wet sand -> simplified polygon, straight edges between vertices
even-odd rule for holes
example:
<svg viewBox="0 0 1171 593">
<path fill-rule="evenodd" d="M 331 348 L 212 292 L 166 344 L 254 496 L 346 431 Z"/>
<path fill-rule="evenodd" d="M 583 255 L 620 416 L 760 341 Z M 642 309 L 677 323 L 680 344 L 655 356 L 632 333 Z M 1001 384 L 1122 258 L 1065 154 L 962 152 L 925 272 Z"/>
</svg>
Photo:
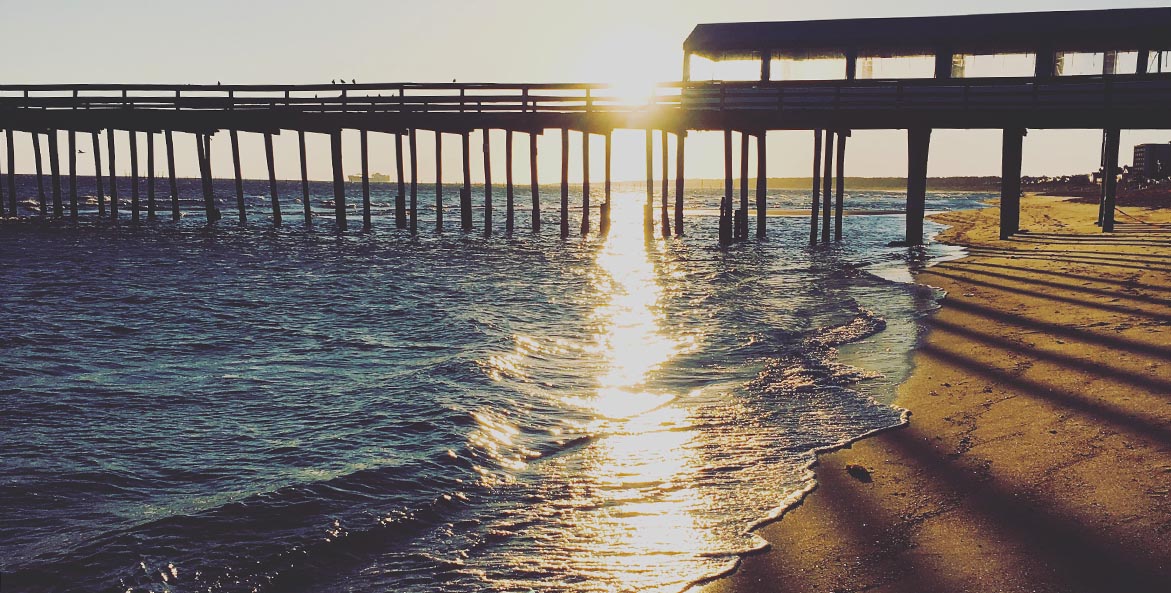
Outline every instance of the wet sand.
<svg viewBox="0 0 1171 593">
<path fill-rule="evenodd" d="M 914 357 L 915 369 L 895 401 L 912 412 L 909 424 L 819 458 L 817 489 L 781 519 L 759 529 L 772 549 L 744 560 L 738 571 L 703 588 L 705 593 L 774 591 L 899 592 L 1153 592 L 1171 589 L 1171 211 L 1122 208 L 1138 220 L 1119 215 L 1116 234 L 1104 236 L 1093 223 L 1098 207 L 1051 197 L 1025 196 L 1022 212 L 1023 233 L 1006 242 L 996 239 L 998 208 L 936 215 L 935 220 L 951 225 L 942 240 L 968 246 L 972 256 L 919 273 L 916 280 L 948 291 L 941 310 L 928 321 L 929 332 Z"/>
</svg>

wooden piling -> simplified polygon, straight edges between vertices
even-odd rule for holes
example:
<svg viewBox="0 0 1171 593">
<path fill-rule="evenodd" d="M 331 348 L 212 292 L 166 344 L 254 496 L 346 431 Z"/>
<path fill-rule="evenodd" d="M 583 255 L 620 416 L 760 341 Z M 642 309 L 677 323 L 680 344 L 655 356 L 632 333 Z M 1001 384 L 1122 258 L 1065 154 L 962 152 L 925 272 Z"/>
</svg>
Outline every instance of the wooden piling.
<svg viewBox="0 0 1171 593">
<path fill-rule="evenodd" d="M 818 129 L 814 131 L 814 151 L 813 149 L 814 162 L 812 180 L 813 186 L 810 225 L 810 246 L 816 245 L 818 240 L 818 220 L 820 199 L 821 161 L 822 130 Z"/>
<path fill-rule="evenodd" d="M 371 215 L 370 192 L 368 147 L 368 134 L 367 130 L 363 129 L 359 131 L 360 142 L 361 178 L 363 221 L 363 230 L 368 231 L 372 228 Z"/>
<path fill-rule="evenodd" d="M 107 132 L 108 177 L 110 186 L 110 212 L 111 220 L 118 221 L 119 202 L 116 169 L 115 132 L 113 128 L 109 128 Z"/>
<path fill-rule="evenodd" d="M 4 188 L 4 184 L 0 183 L 0 218 L 5 218 L 8 216 L 6 208 L 8 203 L 6 199 Z M 0 182 L 3 181 L 3 170 L 0 170 Z M 10 169 L 8 177 L 11 177 L 11 171 Z M 11 215 L 15 216 L 15 209 Z"/>
<path fill-rule="evenodd" d="M 515 203 L 513 172 L 513 129 L 508 129 L 505 136 L 506 148 L 505 160 L 506 166 L 506 234 L 511 235 L 514 229 Z"/>
<path fill-rule="evenodd" d="M 561 128 L 561 195 L 560 218 L 560 235 L 562 239 L 566 239 L 569 235 L 568 207 L 569 199 L 568 164 L 569 152 L 569 130 L 566 128 Z"/>
<path fill-rule="evenodd" d="M 604 149 L 604 202 L 602 208 L 600 226 L 600 232 L 603 236 L 607 236 L 612 224 L 612 206 L 611 201 L 612 177 L 611 173 L 612 151 L 612 131 L 608 130 L 605 136 Z"/>
<path fill-rule="evenodd" d="M 155 171 L 154 136 L 153 132 L 146 132 L 147 146 L 147 218 L 152 221 L 156 219 L 157 215 Z"/>
<path fill-rule="evenodd" d="M 724 129 L 724 170 L 725 176 L 724 193 L 721 199 L 719 226 L 719 245 L 728 246 L 732 240 L 732 219 L 733 181 L 732 148 L 732 133 L 731 129 Z"/>
<path fill-rule="evenodd" d="M 1002 157 L 1001 196 L 999 226 L 1000 239 L 1007 239 L 1019 231 L 1021 188 L 1021 177 L 1024 129 L 1005 129 L 1002 133 Z"/>
<path fill-rule="evenodd" d="M 417 130 L 413 128 L 409 130 L 409 151 L 411 183 L 410 188 L 409 225 L 411 235 L 416 235 L 418 231 L 418 183 L 417 150 Z"/>
<path fill-rule="evenodd" d="M 844 212 L 844 183 L 846 139 L 851 135 L 849 131 L 838 131 L 837 148 L 836 175 L 836 195 L 834 225 L 834 241 L 842 241 L 843 216 Z"/>
<path fill-rule="evenodd" d="M 404 173 L 403 139 L 401 133 L 395 133 L 396 158 L 397 180 L 397 192 L 395 200 L 395 220 L 396 228 L 401 229 L 406 228 L 406 193 Z"/>
<path fill-rule="evenodd" d="M 7 180 L 9 207 L 9 216 L 16 217 L 18 213 L 17 206 L 18 199 L 16 194 L 15 173 L 15 164 L 14 133 L 12 129 L 6 129 L 5 134 L 7 154 L 7 169 L 8 173 Z M 100 180 L 100 172 L 98 176 Z M 96 132 L 94 137 L 96 138 Z"/>
<path fill-rule="evenodd" d="M 756 207 L 757 223 L 756 236 L 759 241 L 766 237 L 767 215 L 767 178 L 766 137 L 767 131 L 762 129 L 758 133 L 756 137 L 757 151 L 757 174 L 756 197 Z"/>
<path fill-rule="evenodd" d="M 173 135 L 172 130 L 166 130 L 164 135 L 168 165 L 169 187 L 171 195 L 171 202 L 172 218 L 173 222 L 178 222 L 181 217 L 179 205 L 179 196 L 175 166 Z M 95 149 L 95 157 L 97 157 L 96 148 Z M 101 169 L 98 165 L 95 169 Z M 101 191 L 99 183 L 99 193 Z"/>
<path fill-rule="evenodd" d="M 660 131 L 661 141 L 661 214 L 661 229 L 662 237 L 667 238 L 671 236 L 671 224 L 669 210 L 669 149 L 668 134 L 665 129 Z"/>
<path fill-rule="evenodd" d="M 95 178 L 99 217 L 104 217 L 106 213 L 101 157 L 101 145 L 98 131 L 93 131 L 91 134 L 92 151 L 94 160 L 94 174 Z"/>
<path fill-rule="evenodd" d="M 582 130 L 582 161 L 583 171 L 582 194 L 582 210 L 581 233 L 583 237 L 588 235 L 590 231 L 590 187 L 589 183 L 590 169 L 589 147 L 590 139 L 590 134 L 588 130 Z"/>
<path fill-rule="evenodd" d="M 238 215 L 239 221 L 242 225 L 246 223 L 246 208 L 242 177 L 242 172 L 238 133 L 236 129 L 230 129 L 229 133 L 233 162 L 234 178 Z"/>
<path fill-rule="evenodd" d="M 63 204 L 60 171 L 59 146 L 59 134 L 58 130 L 50 130 L 48 134 L 49 156 L 52 191 L 53 218 L 59 219 L 63 217 Z"/>
<path fill-rule="evenodd" d="M 220 220 L 221 214 L 215 202 L 210 150 L 211 146 L 210 135 L 204 135 L 196 134 L 198 156 L 200 161 L 206 219 L 209 224 Z"/>
<path fill-rule="evenodd" d="M 335 226 L 338 231 L 345 231 L 347 227 L 345 196 L 345 183 L 342 166 L 342 146 L 341 129 L 330 131 L 331 154 L 333 181 L 335 221 Z"/>
<path fill-rule="evenodd" d="M 47 216 L 48 204 L 44 186 L 42 156 L 42 149 L 40 141 L 40 134 L 34 132 L 31 136 L 34 149 L 34 157 L 36 174 L 36 178 L 38 190 L 39 215 L 42 219 Z"/>
<path fill-rule="evenodd" d="M 484 233 L 486 237 L 492 235 L 492 218 L 493 210 L 491 168 L 490 129 L 486 128 L 483 131 L 483 142 L 484 188 Z"/>
<path fill-rule="evenodd" d="M 653 130 L 647 127 L 645 140 L 646 164 L 646 201 L 644 207 L 644 234 L 648 239 L 653 235 L 654 219 L 653 209 L 654 199 L 653 158 Z"/>
<path fill-rule="evenodd" d="M 470 233 L 473 229 L 473 218 L 471 204 L 470 150 L 470 132 L 463 132 L 461 137 L 462 141 L 462 177 L 463 184 L 460 197 L 461 223 L 461 231 Z"/>
<path fill-rule="evenodd" d="M 536 132 L 530 132 L 529 136 L 530 174 L 531 209 L 531 224 L 532 232 L 536 233 L 540 231 L 541 224 L 540 215 L 540 199 L 538 175 L 538 164 L 537 155 L 538 149 Z"/>
<path fill-rule="evenodd" d="M 305 131 L 299 129 L 298 134 L 298 138 L 302 192 L 302 199 L 304 222 L 306 226 L 312 226 L 312 215 L 310 191 L 307 173 L 307 155 Z"/>
<path fill-rule="evenodd" d="M 823 212 L 822 229 L 822 242 L 827 244 L 831 241 L 833 174 L 833 160 L 834 156 L 835 132 L 827 129 L 825 133 L 823 179 L 823 199 L 822 208 Z"/>
<path fill-rule="evenodd" d="M 265 149 L 270 189 L 273 226 L 279 228 L 282 224 L 282 214 L 280 206 L 275 169 L 275 163 L 273 141 L 273 134 L 269 133 L 264 134 Z"/>
<path fill-rule="evenodd" d="M 676 162 L 675 204 L 674 207 L 675 225 L 674 229 L 676 238 L 684 235 L 683 221 L 685 180 L 685 142 L 687 130 L 681 130 L 677 133 Z"/>
<path fill-rule="evenodd" d="M 743 212 L 745 217 L 748 211 L 749 205 L 749 162 L 750 136 L 748 133 L 741 131 L 740 136 L 741 141 L 740 146 L 740 206 L 739 210 Z M 738 218 L 735 227 L 735 238 L 739 241 L 747 240 L 747 227 L 742 225 Z"/>
<path fill-rule="evenodd" d="M 443 217 L 443 208 L 442 153 L 442 132 L 436 129 L 435 134 L 435 168 L 436 172 L 435 201 L 436 232 L 442 233 L 444 224 Z"/>
<path fill-rule="evenodd" d="M 1113 232 L 1114 228 L 1119 154 L 1120 146 L 1120 130 L 1115 128 L 1105 130 L 1105 166 L 1103 170 L 1103 177 L 1104 197 L 1102 203 L 1102 232 Z"/>
<path fill-rule="evenodd" d="M 140 221 L 141 208 L 139 186 L 139 173 L 137 131 L 131 130 L 128 133 L 130 154 L 131 172 L 131 215 L 132 221 L 136 223 Z"/>
<path fill-rule="evenodd" d="M 906 234 L 906 244 L 911 245 L 920 245 L 923 241 L 923 220 L 925 212 L 925 204 L 928 163 L 931 128 L 916 128 L 908 130 L 908 180 Z"/>
</svg>

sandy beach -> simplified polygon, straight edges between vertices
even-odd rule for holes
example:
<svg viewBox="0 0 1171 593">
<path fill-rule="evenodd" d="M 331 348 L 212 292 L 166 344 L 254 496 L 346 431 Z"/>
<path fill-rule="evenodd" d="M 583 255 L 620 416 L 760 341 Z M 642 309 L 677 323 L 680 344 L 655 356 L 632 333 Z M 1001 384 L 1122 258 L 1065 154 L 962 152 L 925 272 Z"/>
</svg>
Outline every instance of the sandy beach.
<svg viewBox="0 0 1171 593">
<path fill-rule="evenodd" d="M 1115 234 L 1104 236 L 1093 223 L 1098 207 L 1053 197 L 1025 196 L 1022 212 L 1023 233 L 1006 242 L 997 239 L 998 208 L 935 215 L 934 219 L 952 226 L 941 239 L 970 247 L 970 257 L 931 268 L 916 277 L 919 282 L 945 289 L 948 294 L 914 357 L 914 375 L 900 387 L 896 404 L 911 410 L 910 424 L 820 458 L 816 490 L 781 519 L 760 529 L 772 549 L 746 559 L 733 575 L 706 585 L 705 593 L 772 591 L 897 592 L 1153 592 L 1171 589 L 1171 210 L 1124 209 Z"/>
</svg>

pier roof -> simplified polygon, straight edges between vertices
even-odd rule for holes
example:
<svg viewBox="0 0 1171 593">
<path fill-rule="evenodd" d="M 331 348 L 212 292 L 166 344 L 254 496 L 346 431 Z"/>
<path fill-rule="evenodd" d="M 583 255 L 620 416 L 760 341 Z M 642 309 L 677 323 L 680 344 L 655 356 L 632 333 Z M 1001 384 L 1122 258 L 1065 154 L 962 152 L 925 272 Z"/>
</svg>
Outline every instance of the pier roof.
<svg viewBox="0 0 1171 593">
<path fill-rule="evenodd" d="M 711 59 L 729 59 L 759 55 L 764 50 L 778 55 L 811 55 L 855 49 L 871 51 L 944 48 L 952 50 L 1002 53 L 1047 48 L 1069 51 L 1171 49 L 1171 8 L 1128 9 L 1011 13 L 950 16 L 699 24 L 684 42 L 684 51 Z"/>
</svg>

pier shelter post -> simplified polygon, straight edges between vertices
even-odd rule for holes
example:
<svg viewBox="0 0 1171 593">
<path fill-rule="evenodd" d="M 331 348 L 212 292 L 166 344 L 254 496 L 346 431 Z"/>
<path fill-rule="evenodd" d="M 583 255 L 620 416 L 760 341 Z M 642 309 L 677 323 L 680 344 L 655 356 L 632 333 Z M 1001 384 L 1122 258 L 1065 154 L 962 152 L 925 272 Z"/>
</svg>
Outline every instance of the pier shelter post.
<svg viewBox="0 0 1171 593">
<path fill-rule="evenodd" d="M 842 240 L 843 219 L 844 209 L 844 181 L 846 144 L 846 140 L 852 133 L 848 130 L 837 132 L 837 151 L 836 174 L 836 196 L 834 212 L 834 240 L 838 242 Z"/>
<path fill-rule="evenodd" d="M 53 218 L 59 219 L 63 217 L 63 205 L 60 172 L 59 145 L 59 134 L 58 130 L 50 130 L 48 135 L 50 170 L 52 183 L 53 213 Z"/>
<path fill-rule="evenodd" d="M 341 129 L 330 131 L 331 156 L 333 179 L 335 222 L 338 231 L 345 231 L 347 227 L 345 196 L 345 182 L 342 167 L 342 156 Z"/>
<path fill-rule="evenodd" d="M 462 164 L 463 184 L 460 203 L 461 213 L 461 228 L 463 232 L 469 232 L 473 230 L 473 222 L 471 206 L 470 150 L 470 133 L 465 131 L 462 135 Z"/>
<path fill-rule="evenodd" d="M 513 169 L 513 129 L 508 129 L 505 133 L 505 142 L 506 208 L 506 232 L 509 236 L 513 233 L 515 220 L 515 203 Z"/>
<path fill-rule="evenodd" d="M 31 134 L 34 151 L 34 159 L 38 192 L 39 215 L 42 219 L 47 216 L 48 205 L 44 185 L 43 172 L 42 149 L 40 141 L 40 134 L 35 132 Z"/>
<path fill-rule="evenodd" d="M 731 129 L 724 129 L 724 171 L 725 177 L 724 194 L 721 198 L 721 203 L 719 223 L 719 244 L 724 247 L 732 242 L 732 223 L 731 219 L 733 192 L 732 138 L 732 133 Z"/>
<path fill-rule="evenodd" d="M 275 164 L 272 133 L 264 133 L 264 139 L 269 181 L 273 222 L 273 227 L 278 227 L 282 225 L 282 217 L 277 186 L 277 181 L 275 171 Z"/>
<path fill-rule="evenodd" d="M 130 155 L 131 173 L 131 205 L 132 221 L 136 223 L 140 221 L 140 204 L 139 181 L 139 160 L 137 139 L 138 135 L 138 131 L 128 130 Z"/>
<path fill-rule="evenodd" d="M 229 135 L 232 152 L 234 177 L 238 215 L 240 224 L 246 224 L 246 212 L 244 192 L 242 180 L 242 175 L 238 133 L 236 129 L 230 129 Z"/>
<path fill-rule="evenodd" d="M 491 236 L 492 232 L 493 197 L 492 192 L 491 166 L 490 129 L 486 127 L 483 131 L 483 151 L 484 177 L 484 231 L 485 237 Z"/>
<path fill-rule="evenodd" d="M 906 216 L 906 244 L 911 245 L 920 245 L 923 241 L 923 227 L 928 169 L 928 164 L 931 128 L 913 128 L 908 130 L 908 178 Z"/>
<path fill-rule="evenodd" d="M 418 186 L 417 131 L 414 127 L 409 130 L 409 150 L 411 185 L 410 187 L 409 228 L 411 235 L 416 235 L 418 231 Z"/>
<path fill-rule="evenodd" d="M 653 213 L 654 190 L 653 187 L 653 132 L 652 128 L 647 128 L 645 141 L 646 147 L 646 202 L 644 206 L 644 233 L 647 238 L 651 237 L 653 233 L 654 218 Z"/>
<path fill-rule="evenodd" d="M 1120 145 L 1120 131 L 1117 127 L 1105 131 L 1105 157 L 1103 173 L 1103 180 L 1104 196 L 1102 202 L 1102 219 L 1101 224 L 1102 232 L 1114 232 L 1118 166 Z"/>
<path fill-rule="evenodd" d="M 530 178 L 530 184 L 532 216 L 532 231 L 535 233 L 540 231 L 541 222 L 540 217 L 540 198 L 538 177 L 537 144 L 537 132 L 529 132 Z"/>
<path fill-rule="evenodd" d="M 604 236 L 608 235 L 611 225 L 611 201 L 612 177 L 611 173 L 612 165 L 612 130 L 608 130 L 605 135 L 604 148 L 604 201 L 601 208 L 600 227 L 600 234 Z"/>
<path fill-rule="evenodd" d="M 561 192 L 560 215 L 560 236 L 563 240 L 568 237 L 569 233 L 568 208 L 569 194 L 568 171 L 569 143 L 569 130 L 566 128 L 561 128 Z"/>
<path fill-rule="evenodd" d="M 756 207 L 757 223 L 756 236 L 758 240 L 766 238 L 767 198 L 767 184 L 766 137 L 767 131 L 762 129 L 756 137 L 757 151 L 757 174 L 756 197 Z"/>
<path fill-rule="evenodd" d="M 674 209 L 675 225 L 674 230 L 676 238 L 684 235 L 683 222 L 685 178 L 685 142 L 687 130 L 681 130 L 677 134 L 676 163 L 675 200 Z"/>
<path fill-rule="evenodd" d="M 299 129 L 298 134 L 298 139 L 300 162 L 300 167 L 302 190 L 302 201 L 305 226 L 312 225 L 312 215 L 309 185 L 307 174 L 307 156 L 305 136 L 305 131 Z"/>
<path fill-rule="evenodd" d="M 739 209 L 742 215 L 746 224 L 749 204 L 749 163 L 750 137 L 748 133 L 742 131 L 740 134 L 741 138 L 740 151 L 740 198 Z M 742 241 L 747 239 L 747 224 L 741 225 L 740 218 L 736 218 L 736 240 Z"/>
<path fill-rule="evenodd" d="M 67 139 L 68 157 L 67 161 L 69 169 L 70 209 L 70 216 L 72 220 L 76 222 L 78 215 L 77 166 L 77 162 L 76 131 L 70 130 L 67 134 Z"/>
<path fill-rule="evenodd" d="M 819 209 L 821 174 L 821 151 L 823 130 L 814 130 L 813 170 L 812 181 L 813 186 L 810 222 L 810 245 L 816 245 L 818 241 Z"/>
<path fill-rule="evenodd" d="M 107 132 L 108 177 L 110 185 L 110 212 L 111 220 L 117 221 L 118 217 L 119 203 L 117 183 L 116 168 L 115 133 L 113 128 L 109 128 Z M 199 150 L 201 162 L 201 172 L 202 170 L 202 145 L 197 136 L 197 140 L 200 144 Z"/>
<path fill-rule="evenodd" d="M 435 192 L 436 232 L 441 233 L 443 230 L 443 202 L 442 159 L 442 132 L 436 129 L 435 134 L 435 172 L 436 181 Z"/>
<path fill-rule="evenodd" d="M 404 171 L 403 139 L 401 133 L 395 133 L 396 159 L 397 181 L 397 193 L 395 199 L 395 222 L 396 228 L 401 229 L 406 228 L 406 193 Z"/>
<path fill-rule="evenodd" d="M 169 187 L 171 196 L 172 222 L 178 222 L 181 217 L 179 206 L 179 197 L 175 167 L 173 135 L 172 130 L 165 130 L 164 137 L 168 165 Z M 95 158 L 99 158 L 96 149 L 97 144 L 95 142 Z M 99 170 L 101 166 L 95 166 L 95 170 Z M 99 195 L 101 190 L 99 181 Z"/>
<path fill-rule="evenodd" d="M 12 129 L 6 129 L 5 134 L 7 153 L 7 170 L 8 172 L 7 181 L 10 216 L 17 217 L 17 201 L 15 179 L 15 164 L 14 133 Z M 100 189 L 100 171 L 98 171 L 98 186 Z M 97 133 L 94 131 L 95 147 L 96 143 Z M 99 196 L 102 194 L 99 188 Z M 98 166 L 100 169 L 100 161 Z"/>
<path fill-rule="evenodd" d="M 827 130 L 825 134 L 823 180 L 823 200 L 822 207 L 823 213 L 821 239 L 823 243 L 829 243 L 831 238 L 833 183 L 833 168 L 835 135 L 835 131 Z"/>
<path fill-rule="evenodd" d="M 147 148 L 147 218 L 152 221 L 157 218 L 156 187 L 155 174 L 154 132 L 146 132 Z"/>
<path fill-rule="evenodd" d="M 1022 129 L 1003 129 L 1002 152 L 1001 194 L 999 227 L 999 235 L 1002 240 L 1008 238 L 1019 231 L 1021 190 L 1021 179 L 1023 140 L 1026 132 Z"/>
<path fill-rule="evenodd" d="M 590 134 L 588 130 L 582 130 L 582 164 L 583 170 L 582 193 L 582 209 L 581 236 L 587 236 L 590 231 L 590 189 L 589 185 L 590 165 L 589 152 Z"/>
<path fill-rule="evenodd" d="M 368 144 L 368 131 L 364 129 L 359 130 L 360 140 L 360 144 L 362 199 L 363 230 L 368 231 L 372 228 L 371 215 L 370 192 L 369 169 Z"/>
</svg>

